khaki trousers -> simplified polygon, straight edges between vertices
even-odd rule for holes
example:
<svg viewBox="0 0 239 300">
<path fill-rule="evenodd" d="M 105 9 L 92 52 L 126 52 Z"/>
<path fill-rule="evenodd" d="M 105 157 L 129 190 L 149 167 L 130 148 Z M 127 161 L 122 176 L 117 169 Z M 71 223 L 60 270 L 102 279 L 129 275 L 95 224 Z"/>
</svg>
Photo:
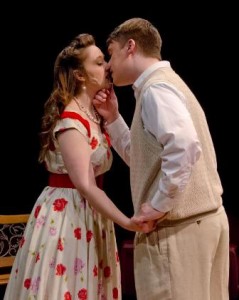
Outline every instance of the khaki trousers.
<svg viewBox="0 0 239 300">
<path fill-rule="evenodd" d="M 135 281 L 137 296 L 137 300 L 228 300 L 229 254 L 229 231 L 228 220 L 223 207 L 218 211 L 190 223 L 190 221 L 173 226 L 162 227 L 158 226 L 156 230 L 148 234 L 137 233 L 135 237 L 134 264 Z"/>
</svg>

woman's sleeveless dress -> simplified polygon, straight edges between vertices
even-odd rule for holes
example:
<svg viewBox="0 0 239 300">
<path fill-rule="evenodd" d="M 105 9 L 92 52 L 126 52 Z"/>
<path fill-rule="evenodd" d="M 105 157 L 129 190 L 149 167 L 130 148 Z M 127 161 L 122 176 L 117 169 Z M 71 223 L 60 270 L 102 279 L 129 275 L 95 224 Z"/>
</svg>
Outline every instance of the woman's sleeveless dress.
<svg viewBox="0 0 239 300">
<path fill-rule="evenodd" d="M 17 254 L 5 295 L 3 300 L 100 300 L 121 299 L 121 280 L 119 260 L 113 222 L 105 218 L 94 210 L 78 191 L 70 186 L 71 183 L 67 174 L 56 139 L 50 150 L 50 160 L 46 160 L 46 166 L 51 175 L 51 186 L 45 187 L 34 206 Z M 63 112 L 61 120 L 56 124 L 55 133 L 71 128 L 75 128 L 85 137 L 91 149 L 91 159 L 96 176 L 108 171 L 112 163 L 112 154 L 110 150 L 109 139 L 106 133 L 99 134 L 90 129 L 89 122 L 74 112 Z"/>
</svg>

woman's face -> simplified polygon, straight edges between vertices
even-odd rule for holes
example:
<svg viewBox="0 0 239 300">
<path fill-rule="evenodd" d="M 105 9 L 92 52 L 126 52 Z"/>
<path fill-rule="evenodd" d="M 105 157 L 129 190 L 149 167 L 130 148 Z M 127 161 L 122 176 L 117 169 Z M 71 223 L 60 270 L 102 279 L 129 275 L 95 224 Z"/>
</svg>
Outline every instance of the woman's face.
<svg viewBox="0 0 239 300">
<path fill-rule="evenodd" d="M 105 88 L 109 88 L 110 84 L 109 76 L 109 72 L 105 69 L 107 64 L 105 60 L 104 55 L 100 49 L 97 46 L 93 45 L 88 47 L 87 47 L 85 52 L 86 56 L 84 63 L 84 67 L 87 75 L 86 79 L 85 84 L 87 87 L 97 91 L 100 89 Z"/>
</svg>

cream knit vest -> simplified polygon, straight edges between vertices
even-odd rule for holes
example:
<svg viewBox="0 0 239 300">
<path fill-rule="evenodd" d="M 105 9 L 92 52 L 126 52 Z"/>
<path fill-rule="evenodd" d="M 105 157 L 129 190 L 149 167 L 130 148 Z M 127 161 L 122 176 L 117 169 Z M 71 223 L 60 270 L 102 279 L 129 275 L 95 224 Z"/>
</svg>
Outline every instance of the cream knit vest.
<svg viewBox="0 0 239 300">
<path fill-rule="evenodd" d="M 182 220 L 204 214 L 219 208 L 222 204 L 222 187 L 218 173 L 215 153 L 207 122 L 202 108 L 193 94 L 184 82 L 170 67 L 158 69 L 145 80 L 136 92 L 136 105 L 131 127 L 130 174 L 132 198 L 135 211 L 136 213 L 143 202 L 150 201 L 158 188 L 158 185 L 161 173 L 161 162 L 160 155 L 162 148 L 154 137 L 144 131 L 141 115 L 141 96 L 147 87 L 154 83 L 167 83 L 174 86 L 183 93 L 186 99 L 186 106 L 191 116 L 202 147 L 202 152 L 200 158 L 194 166 L 188 183 L 184 191 L 176 195 L 173 209 L 168 214 L 164 222 L 170 221 L 170 222 Z"/>
</svg>

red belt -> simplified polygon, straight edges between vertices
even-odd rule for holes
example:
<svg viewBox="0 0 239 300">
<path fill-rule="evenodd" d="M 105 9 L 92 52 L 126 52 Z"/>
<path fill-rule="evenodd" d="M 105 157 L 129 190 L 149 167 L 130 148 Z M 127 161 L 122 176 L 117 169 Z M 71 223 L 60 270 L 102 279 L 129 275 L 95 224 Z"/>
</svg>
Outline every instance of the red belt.
<svg viewBox="0 0 239 300">
<path fill-rule="evenodd" d="M 75 189 L 75 187 L 70 179 L 68 174 L 61 174 L 51 173 L 49 174 L 48 185 L 52 187 L 70 188 Z"/>
</svg>

